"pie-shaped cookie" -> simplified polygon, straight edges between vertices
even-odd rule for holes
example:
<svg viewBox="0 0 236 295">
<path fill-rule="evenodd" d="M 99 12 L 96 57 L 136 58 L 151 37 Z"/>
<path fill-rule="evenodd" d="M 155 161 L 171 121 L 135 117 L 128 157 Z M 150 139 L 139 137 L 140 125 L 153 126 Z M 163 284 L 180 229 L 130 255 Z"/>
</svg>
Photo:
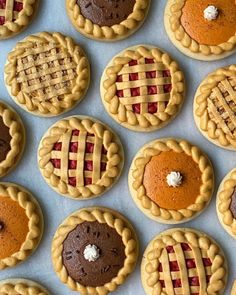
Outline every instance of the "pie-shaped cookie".
<svg viewBox="0 0 236 295">
<path fill-rule="evenodd" d="M 39 167 L 43 176 L 49 185 L 60 194 L 71 198 L 80 199 L 87 199 L 92 197 L 96 197 L 106 192 L 118 179 L 122 170 L 124 161 L 123 148 L 118 137 L 113 132 L 110 128 L 93 118 L 81 116 L 76 116 L 63 119 L 52 126 L 46 133 L 41 141 L 38 154 L 39 162 Z"/>
<path fill-rule="evenodd" d="M 1 101 L 0 102 L 0 177 L 2 177 L 9 173 L 11 169 L 15 167 L 18 163 L 21 157 L 24 150 L 25 142 L 25 132 L 23 124 L 20 118 L 16 112 L 12 108 Z"/>
<path fill-rule="evenodd" d="M 141 269 L 141 273 L 143 286 L 147 295 L 155 294 L 156 295 L 177 295 L 181 294 L 196 295 L 222 295 L 227 281 L 227 264 L 224 254 L 221 249 L 212 238 L 201 232 L 191 229 L 183 229 L 173 229 L 165 231 L 153 239 L 148 245 L 143 257 Z"/>
<path fill-rule="evenodd" d="M 168 36 L 176 47 L 183 53 L 193 58 L 201 60 L 215 60 L 223 58 L 236 52 L 236 2 L 233 0 L 203 0 L 199 1 L 193 0 L 168 0 L 165 12 L 165 26 Z"/>
<path fill-rule="evenodd" d="M 101 95 L 104 106 L 112 118 L 125 127 L 133 130 L 147 132 L 162 128 L 174 118 L 179 111 L 182 105 L 184 97 L 184 81 L 183 74 L 176 62 L 172 60 L 170 56 L 166 53 L 157 48 L 146 45 L 141 45 L 129 48 L 115 56 L 105 69 L 101 81 Z"/>
<path fill-rule="evenodd" d="M 36 249 L 41 239 L 43 228 L 43 218 L 41 210 L 37 202 L 30 193 L 23 188 L 15 184 L 5 183 L 0 183 L 0 241 L 1 239 L 0 248 L 0 270 L 8 267 L 12 267 L 19 263 L 20 263 L 27 259 L 30 254 Z"/>
<path fill-rule="evenodd" d="M 199 148 L 183 140 L 170 138 L 168 139 L 159 139 L 146 144 L 136 155 L 131 165 L 129 175 L 129 186 L 131 194 L 136 204 L 144 214 L 150 218 L 162 223 L 175 224 L 185 222 L 196 217 L 206 208 L 210 201 L 214 190 L 214 175 L 212 166 L 207 156 L 203 154 Z"/>
<path fill-rule="evenodd" d="M 32 20 L 37 9 L 38 4 L 39 0 L 0 0 L 0 40 L 10 38 L 16 35 L 26 28 Z"/>
<path fill-rule="evenodd" d="M 231 235 L 236 239 L 236 169 L 234 169 L 224 178 L 219 188 L 217 195 L 217 200 L 216 204 L 218 217 L 220 221 L 220 222 L 227 232 Z"/>
<path fill-rule="evenodd" d="M 49 295 L 48 291 L 42 286 L 37 283 L 33 281 L 19 278 L 14 278 L 12 279 L 11 279 L 0 281 L 0 294 L 3 295 Z"/>
<path fill-rule="evenodd" d="M 221 68 L 208 75 L 200 85 L 196 93 L 194 101 L 194 115 L 196 124 L 202 134 L 209 140 L 215 144 L 226 149 L 236 150 L 236 65 L 232 65 L 225 68 Z"/>
<path fill-rule="evenodd" d="M 79 32 L 87 37 L 98 40 L 107 41 L 116 41 L 127 37 L 135 32 L 143 23 L 148 13 L 149 5 L 151 0 L 118 0 L 114 1 L 106 0 L 66 0 L 66 6 L 68 15 L 73 25 Z"/>
<path fill-rule="evenodd" d="M 36 35 L 29 36 L 25 39 L 17 44 L 14 50 L 9 54 L 5 68 L 5 81 L 9 93 L 17 104 L 27 111 L 35 115 L 42 116 L 56 116 L 69 110 L 79 103 L 86 92 L 90 81 L 90 72 L 89 63 L 85 55 L 80 46 L 75 44 L 71 38 L 64 36 L 59 33 L 51 33 L 43 32 Z"/>
<path fill-rule="evenodd" d="M 54 268 L 61 281 L 73 290 L 84 294 L 105 295 L 112 291 L 116 290 L 119 285 L 123 284 L 128 276 L 134 269 L 138 256 L 139 248 L 137 238 L 134 229 L 126 219 L 117 212 L 106 208 L 96 207 L 91 208 L 86 208 L 76 212 L 69 216 L 59 227 L 54 237 L 52 245 L 52 257 Z"/>
</svg>

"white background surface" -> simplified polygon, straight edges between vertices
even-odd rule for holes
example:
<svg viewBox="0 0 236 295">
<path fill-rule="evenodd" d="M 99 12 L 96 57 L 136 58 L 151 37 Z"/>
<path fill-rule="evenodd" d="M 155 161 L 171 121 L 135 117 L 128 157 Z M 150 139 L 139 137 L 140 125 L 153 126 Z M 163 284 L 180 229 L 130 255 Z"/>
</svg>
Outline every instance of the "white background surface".
<svg viewBox="0 0 236 295">
<path fill-rule="evenodd" d="M 22 277 L 36 280 L 45 285 L 53 295 L 69 295 L 74 293 L 61 283 L 54 272 L 52 267 L 50 254 L 51 240 L 58 225 L 71 213 L 77 209 L 87 206 L 96 205 L 108 206 L 119 211 L 128 217 L 135 227 L 140 238 L 141 248 L 140 260 L 134 274 L 129 277 L 128 281 L 113 294 L 118 295 L 145 295 L 140 280 L 140 262 L 142 254 L 148 242 L 156 235 L 170 226 L 159 224 L 147 218 L 134 204 L 129 193 L 127 181 L 128 170 L 132 159 L 138 150 L 144 143 L 160 137 L 180 137 L 185 138 L 200 146 L 210 157 L 214 165 L 216 177 L 216 189 L 225 174 L 229 172 L 236 164 L 235 153 L 218 148 L 201 136 L 194 123 L 192 113 L 192 107 L 195 90 L 205 75 L 219 67 L 235 63 L 236 55 L 218 62 L 199 62 L 184 56 L 174 47 L 168 39 L 164 30 L 163 19 L 165 0 L 153 0 L 148 18 L 143 26 L 137 33 L 125 40 L 117 43 L 102 43 L 87 39 L 78 33 L 71 24 L 66 14 L 64 0 L 41 0 L 38 14 L 28 29 L 13 39 L 0 41 L 0 97 L 16 109 L 23 119 L 27 133 L 27 146 L 22 160 L 16 169 L 1 181 L 15 182 L 24 186 L 34 194 L 41 204 L 45 218 L 45 232 L 41 243 L 35 254 L 22 264 L 12 269 L 0 271 L 0 279 L 12 277 Z M 181 112 L 175 121 L 160 131 L 149 134 L 136 133 L 123 128 L 113 121 L 105 111 L 100 99 L 99 86 L 101 75 L 105 66 L 115 54 L 129 46 L 145 43 L 156 45 L 170 53 L 179 63 L 186 76 L 187 88 L 186 101 Z M 73 37 L 86 51 L 91 62 L 92 76 L 90 88 L 84 100 L 76 108 L 65 115 L 52 119 L 38 118 L 24 111 L 15 104 L 8 94 L 4 84 L 3 73 L 7 54 L 15 45 L 21 39 L 28 35 L 41 31 L 58 31 Z M 119 134 L 125 149 L 126 159 L 124 173 L 116 186 L 102 197 L 88 201 L 74 201 L 60 196 L 51 189 L 44 181 L 37 167 L 37 146 L 46 129 L 59 119 L 74 114 L 90 115 L 94 116 L 108 124 Z M 181 225 L 188 227 L 193 227 L 204 231 L 213 236 L 222 246 L 230 263 L 229 268 L 229 280 L 225 294 L 229 294 L 233 280 L 236 276 L 236 241 L 225 232 L 218 221 L 215 208 L 215 194 L 208 209 L 194 221 Z"/>
</svg>

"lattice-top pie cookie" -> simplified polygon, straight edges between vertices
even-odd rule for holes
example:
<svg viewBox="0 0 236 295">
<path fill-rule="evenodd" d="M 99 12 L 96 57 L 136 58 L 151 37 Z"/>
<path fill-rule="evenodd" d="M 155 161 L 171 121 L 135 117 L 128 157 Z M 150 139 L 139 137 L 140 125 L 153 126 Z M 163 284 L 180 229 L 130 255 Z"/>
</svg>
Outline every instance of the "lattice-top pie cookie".
<svg viewBox="0 0 236 295">
<path fill-rule="evenodd" d="M 30 280 L 22 279 L 18 278 L 15 278 L 11 279 L 0 281 L 0 294 L 3 295 L 49 295 L 48 291 L 42 286 L 35 282 Z"/>
<path fill-rule="evenodd" d="M 147 295 L 155 294 L 156 295 L 177 295 L 181 294 L 186 295 L 218 295 L 223 294 L 227 279 L 227 264 L 223 252 L 213 239 L 205 234 L 195 230 L 189 229 L 172 229 L 164 232 L 159 235 L 150 242 L 144 254 L 141 269 L 142 282 Z"/>
<path fill-rule="evenodd" d="M 154 47 L 143 45 L 131 47 L 117 55 L 108 65 L 103 74 L 101 81 L 101 94 L 104 105 L 109 114 L 120 124 L 130 129 L 137 131 L 150 131 L 161 128 L 174 118 L 180 109 L 183 102 L 184 90 L 184 80 L 183 75 L 176 62 L 173 61 L 169 55 Z"/>
<path fill-rule="evenodd" d="M 67 111 L 74 107 L 83 97 L 88 87 L 90 79 L 90 73 L 89 64 L 87 59 L 79 45 L 76 45 L 72 39 L 57 33 L 52 34 L 45 32 L 29 36 L 21 42 L 17 44 L 14 50 L 8 55 L 8 59 L 5 68 L 5 79 L 8 90 L 13 99 L 24 109 L 36 115 L 43 116 L 55 116 Z"/>
<path fill-rule="evenodd" d="M 107 127 L 93 118 L 85 117 L 69 117 L 58 122 L 50 128 L 41 141 L 39 149 L 39 167 L 47 183 L 51 186 L 58 192 L 63 195 L 78 199 L 84 199 L 100 195 L 106 191 L 116 182 L 120 175 L 123 165 L 123 148 L 117 136 Z"/>
<path fill-rule="evenodd" d="M 0 0 L 0 40 L 9 38 L 19 33 L 29 24 L 33 17 L 37 9 L 38 4 L 39 0 Z"/>
<path fill-rule="evenodd" d="M 208 75 L 200 85 L 195 96 L 194 107 L 194 111 L 195 121 L 199 129 L 203 135 L 215 144 L 227 149 L 236 150 L 236 65 L 232 65 L 226 68 L 221 68 Z"/>
</svg>

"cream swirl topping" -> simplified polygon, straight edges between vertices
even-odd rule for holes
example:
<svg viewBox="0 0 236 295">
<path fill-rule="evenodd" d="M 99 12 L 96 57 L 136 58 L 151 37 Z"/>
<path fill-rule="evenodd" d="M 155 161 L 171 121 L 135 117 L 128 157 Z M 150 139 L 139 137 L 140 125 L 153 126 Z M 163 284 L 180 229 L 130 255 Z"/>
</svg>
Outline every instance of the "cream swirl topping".
<svg viewBox="0 0 236 295">
<path fill-rule="evenodd" d="M 217 8 L 218 7 L 212 6 L 214 5 L 209 5 L 204 11 L 204 17 L 205 19 L 210 21 L 213 20 L 217 19 L 219 12 Z"/>
<path fill-rule="evenodd" d="M 90 244 L 86 246 L 83 253 L 84 254 L 84 258 L 88 261 L 90 262 L 94 262 L 99 259 L 100 255 L 100 251 L 98 247 L 95 245 L 90 245 Z"/>
<path fill-rule="evenodd" d="M 182 183 L 182 178 L 183 178 L 180 172 L 178 172 L 172 171 L 172 172 L 168 174 L 166 178 L 168 186 L 173 187 L 177 187 L 181 185 Z"/>
</svg>

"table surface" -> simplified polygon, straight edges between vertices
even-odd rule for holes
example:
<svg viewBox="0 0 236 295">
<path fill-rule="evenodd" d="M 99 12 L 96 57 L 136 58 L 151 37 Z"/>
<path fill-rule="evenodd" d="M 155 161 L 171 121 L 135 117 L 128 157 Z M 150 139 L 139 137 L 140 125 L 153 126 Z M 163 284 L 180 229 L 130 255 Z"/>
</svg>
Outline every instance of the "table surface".
<svg viewBox="0 0 236 295">
<path fill-rule="evenodd" d="M 136 207 L 129 193 L 127 177 L 131 162 L 137 151 L 146 143 L 157 138 L 166 137 L 177 137 L 184 138 L 201 147 L 209 156 L 213 163 L 216 176 L 216 190 L 225 174 L 236 166 L 235 153 L 218 148 L 201 136 L 194 123 L 192 109 L 194 94 L 199 84 L 206 75 L 219 67 L 235 63 L 235 55 L 218 62 L 203 62 L 194 60 L 183 55 L 173 46 L 166 35 L 163 23 L 165 0 L 152 0 L 150 12 L 142 28 L 135 34 L 125 40 L 114 43 L 102 43 L 85 38 L 74 29 L 66 14 L 64 0 L 41 0 L 39 11 L 33 22 L 23 33 L 12 39 L 0 41 L 0 80 L 1 98 L 15 108 L 21 116 L 26 127 L 27 141 L 25 153 L 20 163 L 14 171 L 1 181 L 14 182 L 24 186 L 34 194 L 41 204 L 45 219 L 45 232 L 41 243 L 35 254 L 22 264 L 14 268 L 0 271 L 0 279 L 5 279 L 11 277 L 22 277 L 32 279 L 44 284 L 52 294 L 61 295 L 75 294 L 61 283 L 53 270 L 50 252 L 52 239 L 58 225 L 72 212 L 83 207 L 97 205 L 106 206 L 119 211 L 129 218 L 137 230 L 141 245 L 140 259 L 135 272 L 129 278 L 126 283 L 117 290 L 113 295 L 145 295 L 140 280 L 140 265 L 142 254 L 149 241 L 156 235 L 170 226 L 157 223 L 149 219 Z M 170 53 L 179 63 L 185 74 L 187 87 L 186 101 L 181 112 L 173 122 L 162 130 L 147 134 L 133 132 L 120 126 L 105 112 L 100 98 L 99 85 L 103 69 L 113 56 L 127 47 L 144 43 L 155 45 Z M 8 53 L 15 45 L 19 41 L 26 36 L 42 31 L 60 32 L 70 36 L 85 49 L 91 62 L 92 76 L 90 88 L 84 100 L 74 109 L 65 115 L 54 118 L 38 118 L 24 111 L 13 102 L 5 88 L 3 75 L 6 58 Z M 120 137 L 124 146 L 126 158 L 124 171 L 119 181 L 108 193 L 97 199 L 86 201 L 74 201 L 60 196 L 49 187 L 41 176 L 37 163 L 37 150 L 40 139 L 48 128 L 56 121 L 66 116 L 79 114 L 94 116 L 111 126 Z M 230 263 L 229 268 L 229 280 L 225 294 L 229 294 L 233 281 L 236 276 L 236 242 L 223 229 L 218 220 L 215 207 L 215 193 L 208 209 L 196 219 L 180 226 L 184 227 L 191 227 L 204 231 L 212 236 L 221 244 Z"/>
</svg>

